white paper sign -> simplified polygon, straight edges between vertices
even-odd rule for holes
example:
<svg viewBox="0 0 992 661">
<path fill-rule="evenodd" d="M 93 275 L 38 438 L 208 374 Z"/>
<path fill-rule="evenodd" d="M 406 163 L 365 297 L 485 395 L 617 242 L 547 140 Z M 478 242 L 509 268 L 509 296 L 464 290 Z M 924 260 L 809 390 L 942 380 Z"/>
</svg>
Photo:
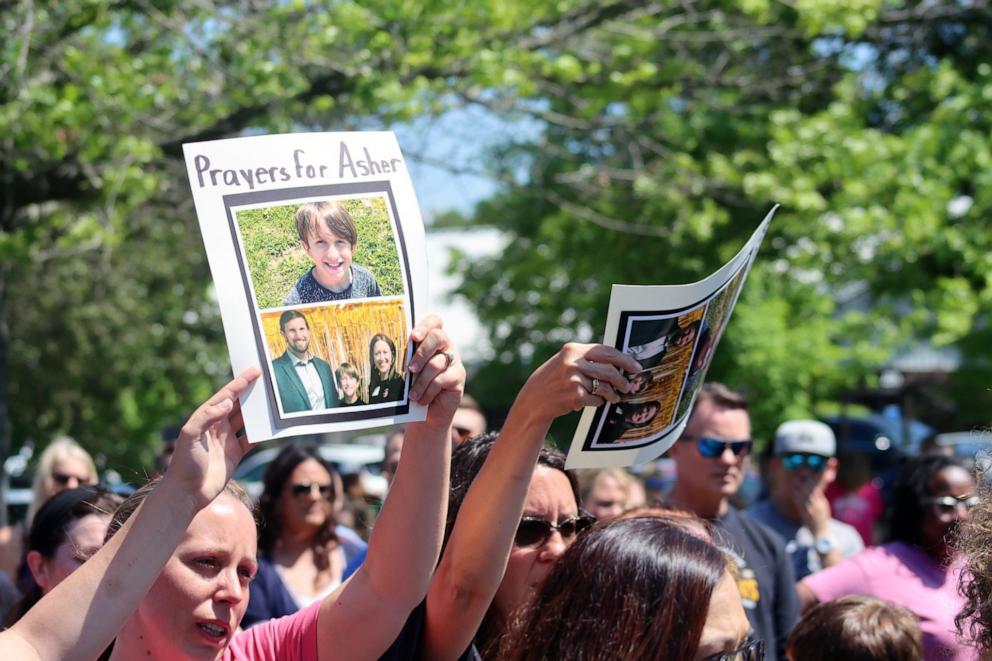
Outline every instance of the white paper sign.
<svg viewBox="0 0 992 661">
<path fill-rule="evenodd" d="M 603 343 L 613 346 L 633 356 L 645 370 L 629 376 L 638 390 L 624 396 L 619 404 L 585 408 L 571 445 L 566 464 L 568 468 L 592 468 L 635 465 L 655 459 L 671 446 L 684 429 L 692 405 L 766 231 L 777 205 L 769 213 L 739 253 L 719 270 L 703 280 L 690 285 L 640 286 L 613 285 Z"/>
<path fill-rule="evenodd" d="M 407 338 L 428 297 L 424 230 L 415 194 L 396 137 L 390 132 L 348 132 L 258 136 L 183 145 L 188 173 L 235 374 L 252 365 L 262 366 L 262 377 L 242 400 L 247 433 L 253 442 L 280 437 L 370 427 L 424 419 L 427 411 L 408 400 L 407 365 L 413 350 Z"/>
</svg>

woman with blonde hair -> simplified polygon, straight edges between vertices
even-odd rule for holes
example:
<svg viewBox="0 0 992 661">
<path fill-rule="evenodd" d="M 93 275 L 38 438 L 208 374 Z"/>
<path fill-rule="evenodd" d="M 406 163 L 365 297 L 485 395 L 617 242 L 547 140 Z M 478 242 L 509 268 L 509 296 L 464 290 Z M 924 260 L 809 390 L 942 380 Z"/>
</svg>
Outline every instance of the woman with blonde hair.
<svg viewBox="0 0 992 661">
<path fill-rule="evenodd" d="M 587 471 L 580 475 L 580 485 L 583 507 L 598 520 L 609 520 L 615 518 L 627 509 L 645 506 L 646 500 L 644 490 L 640 481 L 623 468 L 614 467 L 593 471 Z"/>
<path fill-rule="evenodd" d="M 96 484 L 98 480 L 97 470 L 91 456 L 74 440 L 66 435 L 53 440 L 40 455 L 32 485 L 33 498 L 24 521 L 0 530 L 0 569 L 13 579 L 22 560 L 25 535 L 30 526 L 35 514 L 46 501 L 54 495 L 68 489 Z"/>
</svg>

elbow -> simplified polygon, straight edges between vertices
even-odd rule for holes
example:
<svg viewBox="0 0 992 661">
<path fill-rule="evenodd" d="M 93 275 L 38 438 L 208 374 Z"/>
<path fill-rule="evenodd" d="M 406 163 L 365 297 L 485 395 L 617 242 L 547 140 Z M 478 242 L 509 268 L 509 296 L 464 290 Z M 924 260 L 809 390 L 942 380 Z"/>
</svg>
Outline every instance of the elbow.
<svg viewBox="0 0 992 661">
<path fill-rule="evenodd" d="M 489 606 L 499 585 L 498 581 L 493 585 L 488 585 L 477 577 L 468 575 L 442 563 L 435 576 L 430 589 L 432 594 L 432 603 L 435 595 L 445 608 L 454 613 L 465 613 L 480 609 L 484 612 Z"/>
<path fill-rule="evenodd" d="M 799 596 L 800 608 L 800 614 L 805 615 L 812 607 L 816 605 L 819 601 L 812 589 L 803 581 L 799 581 L 796 585 L 796 590 Z"/>
</svg>

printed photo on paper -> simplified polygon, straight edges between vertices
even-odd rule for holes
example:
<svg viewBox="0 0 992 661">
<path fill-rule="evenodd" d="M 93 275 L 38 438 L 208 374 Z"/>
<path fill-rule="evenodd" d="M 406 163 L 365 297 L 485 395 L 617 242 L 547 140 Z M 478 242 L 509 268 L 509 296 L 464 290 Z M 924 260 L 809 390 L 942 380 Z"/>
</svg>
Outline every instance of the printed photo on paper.
<svg viewBox="0 0 992 661">
<path fill-rule="evenodd" d="M 407 365 L 414 349 L 407 343 L 418 306 L 426 297 L 426 260 L 421 216 L 395 137 L 389 133 L 324 133 L 245 138 L 186 146 L 187 164 L 234 367 L 258 364 L 264 373 L 242 406 L 251 440 L 391 424 L 423 418 L 424 410 L 409 401 Z"/>
<path fill-rule="evenodd" d="M 644 369 L 640 373 L 626 375 L 633 385 L 633 391 L 622 395 L 619 403 L 585 408 L 568 454 L 568 468 L 594 468 L 631 465 L 651 460 L 661 455 L 678 437 L 685 425 L 695 397 L 704 379 L 775 209 L 773 208 L 749 240 L 733 259 L 706 279 L 690 285 L 638 286 L 613 285 L 604 341 L 636 359 Z"/>
</svg>

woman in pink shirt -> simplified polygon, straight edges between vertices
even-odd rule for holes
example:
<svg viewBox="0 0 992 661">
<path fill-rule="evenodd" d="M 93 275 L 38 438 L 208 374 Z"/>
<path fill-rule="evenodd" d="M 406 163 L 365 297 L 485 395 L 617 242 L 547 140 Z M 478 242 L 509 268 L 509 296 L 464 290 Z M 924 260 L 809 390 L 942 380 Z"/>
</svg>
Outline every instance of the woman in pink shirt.
<svg viewBox="0 0 992 661">
<path fill-rule="evenodd" d="M 968 518 L 970 509 L 978 503 L 973 477 L 957 460 L 944 456 L 925 456 L 910 459 L 903 468 L 894 488 L 890 541 L 882 546 L 871 548 L 839 564 L 805 578 L 797 585 L 804 611 L 816 604 L 854 594 L 874 596 L 907 608 L 917 614 L 923 634 L 925 658 L 968 660 L 977 658 L 975 650 L 962 646 L 956 639 L 954 619 L 964 604 L 957 587 L 962 563 L 955 559 L 949 545 L 958 524 Z"/>
<path fill-rule="evenodd" d="M 242 489 L 227 483 L 248 446 L 238 401 L 260 375 L 257 367 L 245 371 L 195 411 L 182 430 L 169 470 L 158 483 L 124 506 L 134 515 L 117 517 L 120 528 L 95 555 L 36 604 L 14 627 L 0 634 L 0 656 L 31 659 L 95 658 L 113 642 L 112 658 L 312 661 L 335 658 L 377 658 L 399 631 L 410 612 L 423 599 L 439 553 L 445 517 L 451 420 L 460 400 L 466 374 L 435 317 L 415 329 L 410 339 L 419 345 L 409 365 L 415 376 L 409 398 L 428 407 L 426 420 L 406 426 L 406 444 L 415 450 L 403 454 L 389 496 L 382 510 L 362 567 L 329 597 L 299 612 L 240 633 L 238 626 L 247 604 L 249 583 L 256 569 L 256 529 Z"/>
</svg>

